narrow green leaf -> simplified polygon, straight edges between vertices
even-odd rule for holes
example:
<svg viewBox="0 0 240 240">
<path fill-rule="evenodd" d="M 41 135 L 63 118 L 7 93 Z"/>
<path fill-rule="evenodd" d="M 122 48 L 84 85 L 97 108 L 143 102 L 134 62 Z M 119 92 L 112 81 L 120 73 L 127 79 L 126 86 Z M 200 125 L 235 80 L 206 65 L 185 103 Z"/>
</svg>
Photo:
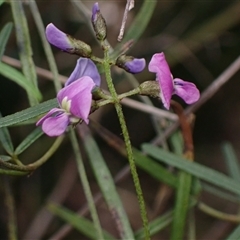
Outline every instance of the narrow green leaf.
<svg viewBox="0 0 240 240">
<path fill-rule="evenodd" d="M 36 117 L 44 113 L 45 113 L 51 109 L 58 106 L 57 100 L 56 99 L 52 99 L 47 101 L 46 101 L 35 106 L 13 114 L 2 118 L 0 118 L 0 128 L 13 125 L 19 123 L 23 122 Z"/>
<path fill-rule="evenodd" d="M 123 239 L 134 239 L 132 230 L 126 214 L 119 196 L 115 187 L 114 181 L 108 168 L 98 147 L 95 141 L 90 134 L 89 130 L 81 128 L 82 132 L 83 137 L 82 139 L 93 170 L 96 178 L 105 200 L 109 208 L 114 215 L 118 217 L 115 219 L 118 223 L 119 227 L 120 226 L 118 230 L 121 230 L 120 234 Z"/>
<path fill-rule="evenodd" d="M 183 237 L 186 223 L 186 219 L 189 207 L 188 208 L 189 203 L 190 193 L 192 180 L 192 176 L 190 174 L 183 171 L 178 172 L 178 187 L 176 191 L 175 203 L 173 215 L 173 219 L 171 231 L 171 237 L 169 237 L 173 240 L 178 239 L 182 239 Z M 171 136 L 170 140 L 174 150 L 173 150 L 175 154 L 181 156 L 183 153 L 183 140 L 182 136 L 179 131 L 177 132 Z"/>
<path fill-rule="evenodd" d="M 12 155 L 14 151 L 13 145 L 12 142 L 8 129 L 5 127 L 0 129 L 0 141 L 2 146 L 9 155 Z M 2 116 L 0 112 L 0 117 Z"/>
<path fill-rule="evenodd" d="M 227 240 L 235 240 L 240 239 L 240 225 L 236 227 L 233 231 L 226 239 Z"/>
<path fill-rule="evenodd" d="M 20 72 L 14 68 L 2 62 L 0 62 L 0 74 L 13 81 L 19 85 L 26 90 L 28 94 L 30 94 L 36 98 L 36 99 L 41 100 L 42 96 L 40 92 L 32 83 L 27 81 L 26 77 Z"/>
<path fill-rule="evenodd" d="M 69 224 L 76 229 L 81 232 L 89 238 L 94 240 L 98 238 L 97 237 L 95 229 L 93 223 L 87 219 L 82 217 L 66 208 L 59 206 L 55 204 L 49 204 L 48 207 L 49 210 L 54 214 L 61 218 Z M 113 239 L 115 238 L 108 233 L 109 232 L 104 231 L 103 230 L 104 238 L 105 239 Z"/>
<path fill-rule="evenodd" d="M 123 43 L 118 44 L 114 49 L 114 52 L 112 53 L 112 57 L 117 57 L 120 53 L 123 46 L 127 41 L 131 40 L 135 40 L 135 42 L 137 41 L 142 34 L 146 28 L 152 16 L 154 10 L 157 3 L 157 1 L 147 0 L 145 0 L 139 12 L 132 23 L 130 28 L 128 30 L 122 42 Z"/>
<path fill-rule="evenodd" d="M 153 157 L 157 160 L 178 168 L 187 172 L 201 179 L 220 187 L 232 192 L 236 194 L 240 194 L 240 187 L 239 182 L 236 181 L 231 178 L 227 177 L 226 175 L 221 173 L 202 165 L 195 162 L 190 162 L 183 158 L 175 155 L 157 147 L 150 144 L 144 144 L 142 145 L 143 151 L 144 151 L 149 155 Z"/>
<path fill-rule="evenodd" d="M 179 182 L 176 195 L 174 211 L 173 216 L 173 220 L 171 232 L 171 238 L 169 238 L 173 240 L 178 239 L 183 239 L 184 231 L 186 222 L 186 218 L 188 210 L 189 200 L 191 185 L 191 176 L 189 173 L 183 172 L 179 172 Z"/>
<path fill-rule="evenodd" d="M 10 23 L 5 24 L 5 25 L 1 31 L 0 34 L 0 61 L 5 50 L 5 47 L 9 38 L 10 34 L 12 30 L 13 24 L 9 22 Z M 0 4 L 1 6 L 1 1 Z"/>
<path fill-rule="evenodd" d="M 226 165 L 227 165 L 230 176 L 237 181 L 240 182 L 240 169 L 239 162 L 237 158 L 236 154 L 232 146 L 229 142 L 226 142 L 222 144 L 222 149 L 225 159 Z"/>
<path fill-rule="evenodd" d="M 33 61 L 33 56 L 30 37 L 29 30 L 25 13 L 23 6 L 23 2 L 22 1 L 10 0 L 10 4 L 14 21 L 16 32 L 16 38 L 19 49 L 19 54 L 22 67 L 23 73 L 26 79 L 26 83 L 30 84 L 34 90 L 33 92 L 29 91 L 27 91 L 29 100 L 31 106 L 35 105 L 39 102 L 40 98 L 39 99 L 40 95 L 36 95 L 36 92 L 38 88 L 37 85 L 37 76 L 34 62 Z"/>
<path fill-rule="evenodd" d="M 21 154 L 21 153 L 25 150 L 41 136 L 43 135 L 43 130 L 42 132 L 41 128 L 37 128 L 31 132 L 19 145 L 15 150 L 14 153 L 17 155 Z"/>
<path fill-rule="evenodd" d="M 4 0 L 0 0 L 0 6 L 6 1 Z"/>
<path fill-rule="evenodd" d="M 206 183 L 202 183 L 202 186 L 203 190 L 218 197 L 234 203 L 240 204 L 240 200 L 239 197 L 233 195 L 227 192 L 222 191 L 224 190 L 219 189 L 214 186 L 210 185 Z"/>
<path fill-rule="evenodd" d="M 0 140 L 1 144 L 7 153 L 11 155 L 13 154 L 14 150 L 12 142 L 8 129 L 5 126 L 4 128 L 0 128 Z"/>
<path fill-rule="evenodd" d="M 146 172 L 153 177 L 161 182 L 162 182 L 174 188 L 177 188 L 178 184 L 178 180 L 176 176 L 170 172 L 164 167 L 150 158 L 146 156 L 138 150 L 137 149 L 133 149 L 134 158 L 137 166 L 144 170 Z"/>
<path fill-rule="evenodd" d="M 166 213 L 150 222 L 149 225 L 150 234 L 151 236 L 159 232 L 165 228 L 171 223 L 173 216 L 173 212 L 172 210 L 167 212 Z M 138 240 L 138 239 L 140 240 L 144 239 L 144 229 L 139 229 L 135 234 L 135 239 Z"/>
<path fill-rule="evenodd" d="M 3 161 L 8 161 L 12 159 L 13 158 L 7 155 L 0 155 L 0 159 Z"/>
</svg>

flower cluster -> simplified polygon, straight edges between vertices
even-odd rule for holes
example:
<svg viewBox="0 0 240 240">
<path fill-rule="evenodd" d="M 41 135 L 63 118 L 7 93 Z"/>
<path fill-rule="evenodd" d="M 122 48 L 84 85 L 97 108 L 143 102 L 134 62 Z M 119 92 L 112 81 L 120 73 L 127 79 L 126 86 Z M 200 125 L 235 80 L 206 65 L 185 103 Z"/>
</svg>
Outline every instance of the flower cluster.
<svg viewBox="0 0 240 240">
<path fill-rule="evenodd" d="M 44 132 L 49 136 L 58 136 L 64 133 L 69 125 L 84 121 L 87 125 L 89 121 L 88 117 L 90 113 L 92 102 L 92 92 L 96 87 L 100 87 L 101 82 L 101 78 L 94 62 L 90 59 L 92 56 L 92 51 L 90 46 L 83 42 L 74 38 L 58 29 L 51 23 L 46 28 L 46 37 L 49 42 L 63 51 L 81 56 L 78 60 L 75 68 L 65 84 L 64 88 L 58 92 L 57 97 L 59 108 L 54 108 L 51 110 L 37 122 L 37 126 L 41 125 Z M 191 104 L 195 102 L 199 99 L 200 95 L 199 91 L 193 83 L 187 82 L 178 78 L 173 79 L 169 66 L 165 59 L 164 53 L 158 53 L 153 55 L 148 66 L 149 71 L 156 73 L 156 79 L 159 85 L 159 89 L 160 97 L 166 110 L 170 108 L 170 101 L 173 94 L 180 96 L 187 104 Z M 145 59 L 140 59 L 122 54 L 116 59 L 115 64 L 128 72 L 135 74 L 140 72 L 144 69 L 146 64 Z M 106 37 L 106 26 L 105 21 L 100 12 L 97 2 L 93 7 L 92 23 L 99 41 L 103 41 Z"/>
</svg>

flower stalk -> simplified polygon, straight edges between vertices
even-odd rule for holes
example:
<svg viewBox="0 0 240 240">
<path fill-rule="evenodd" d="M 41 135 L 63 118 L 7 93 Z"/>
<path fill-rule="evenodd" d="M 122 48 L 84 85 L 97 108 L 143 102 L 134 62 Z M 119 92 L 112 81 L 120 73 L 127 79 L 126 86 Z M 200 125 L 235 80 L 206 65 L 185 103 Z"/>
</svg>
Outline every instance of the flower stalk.
<svg viewBox="0 0 240 240">
<path fill-rule="evenodd" d="M 110 66 L 109 61 L 110 63 L 108 52 L 108 47 L 104 47 L 104 60 L 103 64 L 105 72 L 106 80 L 108 87 L 109 91 L 112 96 L 115 108 L 120 124 L 124 140 L 128 158 L 130 168 L 131 172 L 139 203 L 141 216 L 145 233 L 145 239 L 150 239 L 150 235 L 148 225 L 148 221 L 146 209 L 142 191 L 137 171 L 134 158 L 129 135 L 125 120 L 125 119 L 120 102 L 120 100 L 115 89 L 112 79 L 110 70 Z"/>
</svg>

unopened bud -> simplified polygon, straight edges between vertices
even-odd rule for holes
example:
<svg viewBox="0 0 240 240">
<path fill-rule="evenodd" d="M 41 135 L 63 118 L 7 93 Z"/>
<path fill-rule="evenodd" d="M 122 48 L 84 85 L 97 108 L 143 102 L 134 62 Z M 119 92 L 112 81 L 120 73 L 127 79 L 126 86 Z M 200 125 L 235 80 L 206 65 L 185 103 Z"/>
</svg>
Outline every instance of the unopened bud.
<svg viewBox="0 0 240 240">
<path fill-rule="evenodd" d="M 121 55 L 116 61 L 116 65 L 121 68 L 122 68 L 126 71 L 135 74 L 141 72 L 145 67 L 146 63 L 144 58 L 139 59 L 131 56 Z"/>
<path fill-rule="evenodd" d="M 100 9 L 98 4 L 97 2 L 93 5 L 92 12 L 92 23 L 94 30 L 96 34 L 97 39 L 101 41 L 105 40 L 107 35 L 107 29 L 105 20 L 102 15 L 100 11 Z"/>
<path fill-rule="evenodd" d="M 140 94 L 143 95 L 149 96 L 155 98 L 159 98 L 160 96 L 160 90 L 159 85 L 157 81 L 146 81 L 139 85 L 140 90 Z"/>
<path fill-rule="evenodd" d="M 82 57 L 91 57 L 92 51 L 91 47 L 87 44 L 77 39 L 76 39 L 69 35 L 63 32 L 56 27 L 51 22 L 46 28 L 46 36 L 48 41 L 53 45 L 61 49 L 61 50 L 69 53 L 78 55 Z"/>
</svg>

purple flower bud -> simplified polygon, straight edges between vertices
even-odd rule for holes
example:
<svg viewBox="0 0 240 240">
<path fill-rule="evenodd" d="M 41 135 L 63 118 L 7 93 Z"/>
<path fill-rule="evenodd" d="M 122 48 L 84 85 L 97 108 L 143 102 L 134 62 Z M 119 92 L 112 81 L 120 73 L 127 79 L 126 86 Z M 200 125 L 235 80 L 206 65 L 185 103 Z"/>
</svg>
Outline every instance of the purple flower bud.
<svg viewBox="0 0 240 240">
<path fill-rule="evenodd" d="M 200 98 L 200 94 L 199 91 L 195 85 L 195 84 L 176 78 L 177 79 L 173 79 L 170 69 L 166 60 L 165 57 L 164 53 L 158 53 L 153 55 L 148 67 L 150 72 L 152 72 L 156 73 L 156 80 L 158 81 L 160 89 L 160 96 L 162 101 L 165 108 L 168 109 L 170 108 L 170 101 L 173 94 L 175 94 L 182 98 L 187 104 L 191 104 L 195 102 Z"/>
<path fill-rule="evenodd" d="M 86 76 L 75 81 L 71 84 L 65 87 L 59 91 L 57 95 L 57 99 L 59 104 L 59 108 L 54 108 L 50 111 L 36 123 L 37 126 L 42 125 L 42 129 L 47 135 L 51 137 L 58 136 L 64 133 L 69 125 L 78 123 L 81 119 L 88 124 L 89 120 L 88 121 L 88 116 L 90 112 L 92 99 L 92 90 L 95 84 L 91 78 Z"/>
<path fill-rule="evenodd" d="M 135 74 L 141 72 L 145 67 L 146 63 L 144 58 L 139 59 L 131 56 L 121 55 L 116 61 L 116 65 L 128 72 Z"/>
<path fill-rule="evenodd" d="M 98 4 L 97 2 L 93 5 L 92 10 L 92 19 L 91 17 L 93 27 L 96 34 L 97 39 L 101 41 L 105 40 L 107 35 L 107 29 L 105 20 L 102 15 L 100 11 L 100 9 Z"/>
<path fill-rule="evenodd" d="M 74 38 L 58 29 L 54 24 L 51 23 L 47 25 L 46 30 L 46 37 L 49 42 L 56 47 L 64 51 L 69 53 L 78 55 L 82 57 L 90 57 L 92 52 L 91 47 L 87 44 L 81 41 Z"/>
<path fill-rule="evenodd" d="M 92 22 L 96 23 L 97 19 L 97 14 L 101 13 L 100 12 L 100 10 L 98 2 L 97 2 L 93 5 L 92 10 Z"/>
<path fill-rule="evenodd" d="M 73 47 L 71 43 L 71 42 L 66 34 L 57 28 L 56 28 L 54 24 L 51 23 L 47 25 L 46 30 L 46 36 L 48 41 L 53 45 L 59 48 L 64 51 L 68 51 L 72 49 Z"/>
<path fill-rule="evenodd" d="M 129 69 L 128 70 L 128 72 L 135 74 L 140 72 L 143 71 L 144 67 L 145 69 L 146 62 L 144 58 L 138 59 L 139 58 L 135 58 L 131 61 L 129 61 L 125 63 L 125 68 Z"/>
<path fill-rule="evenodd" d="M 87 58 L 79 58 L 75 67 L 75 68 L 65 84 L 66 87 L 68 85 L 80 78 L 84 76 L 88 76 L 91 77 L 94 82 L 96 86 L 100 86 L 101 82 L 101 79 L 97 68 L 93 61 Z"/>
</svg>

